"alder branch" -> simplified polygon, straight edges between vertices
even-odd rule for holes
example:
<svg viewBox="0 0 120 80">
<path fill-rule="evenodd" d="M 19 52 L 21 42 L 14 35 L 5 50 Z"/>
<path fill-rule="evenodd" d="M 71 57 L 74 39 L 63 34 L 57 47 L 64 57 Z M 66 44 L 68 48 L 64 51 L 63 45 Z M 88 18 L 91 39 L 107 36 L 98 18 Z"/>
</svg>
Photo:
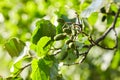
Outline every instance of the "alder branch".
<svg viewBox="0 0 120 80">
<path fill-rule="evenodd" d="M 115 30 L 115 25 L 117 21 L 118 16 L 119 18 L 120 9 L 120 5 L 118 11 L 116 14 L 113 22 L 110 28 L 108 28 L 104 34 L 96 40 L 94 41 L 90 35 L 90 40 L 88 40 L 92 43 L 88 46 L 87 44 L 88 49 L 85 53 L 81 53 L 84 54 L 83 60 L 82 58 L 80 62 L 81 63 L 85 60 L 87 55 L 92 47 L 96 45 L 105 49 L 113 50 L 113 49 L 117 48 L 118 44 L 118 39 L 117 34 Z M 116 38 L 116 43 L 114 47 L 112 48 L 107 48 L 100 46 L 102 45 L 97 44 L 102 41 L 103 39 L 104 41 L 104 39 L 108 34 L 111 30 L 113 30 L 115 34 Z M 87 37 L 89 35 L 87 35 L 84 33 Z"/>
<path fill-rule="evenodd" d="M 17 73 L 15 77 L 16 77 L 26 68 L 30 66 L 31 66 L 31 62 L 27 64 L 23 67 L 21 68 L 20 69 Z"/>
<path fill-rule="evenodd" d="M 79 62 L 67 64 L 62 64 L 68 66 L 82 63 L 85 59 L 86 59 L 87 55 L 93 46 L 98 46 L 104 49 L 109 50 L 113 50 L 117 48 L 118 44 L 118 38 L 117 33 L 115 29 L 115 27 L 117 20 L 119 16 L 120 10 L 120 5 L 118 11 L 115 15 L 114 20 L 110 27 L 103 33 L 104 34 L 100 36 L 97 40 L 93 40 L 91 35 L 89 35 L 83 31 L 82 30 L 81 26 L 80 26 L 81 30 L 79 33 L 83 34 L 84 36 L 88 37 L 88 39 L 91 44 L 89 45 L 84 45 L 83 47 L 87 48 L 88 49 L 84 52 L 77 55 L 79 56 L 82 56 L 81 60 L 79 60 Z M 102 41 L 103 41 L 105 37 L 109 34 L 111 30 L 113 30 L 116 38 L 115 41 L 115 45 L 114 46 L 109 48 L 110 47 L 104 47 L 98 43 Z M 79 23 L 77 24 L 74 25 L 79 25 L 81 24 Z M 79 18 L 77 18 L 78 20 L 79 21 Z M 78 16 L 77 15 L 77 17 L 78 17 Z"/>
<path fill-rule="evenodd" d="M 110 28 L 108 28 L 106 32 L 99 38 L 94 42 L 97 43 L 98 43 L 104 39 L 111 30 L 115 28 L 115 25 L 117 21 L 118 16 L 119 18 L 120 9 L 120 5 L 118 11 L 116 14 L 113 22 Z"/>
<path fill-rule="evenodd" d="M 113 50 L 117 48 L 118 44 L 118 38 L 117 33 L 115 29 L 113 29 L 113 30 L 115 34 L 116 39 L 115 40 L 115 44 L 112 48 L 106 47 L 100 46 L 102 45 L 96 44 L 96 45 L 104 49 L 111 50 Z"/>
</svg>

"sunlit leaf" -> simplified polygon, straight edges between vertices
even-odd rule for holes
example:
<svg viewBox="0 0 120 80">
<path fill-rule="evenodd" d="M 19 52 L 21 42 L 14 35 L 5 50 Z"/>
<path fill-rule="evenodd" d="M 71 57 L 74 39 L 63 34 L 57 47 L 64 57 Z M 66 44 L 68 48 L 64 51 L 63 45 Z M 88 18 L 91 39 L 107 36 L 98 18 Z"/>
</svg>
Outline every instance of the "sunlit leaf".
<svg viewBox="0 0 120 80">
<path fill-rule="evenodd" d="M 17 72 L 19 72 L 19 71 L 22 66 L 22 60 L 19 61 L 15 63 L 11 66 L 10 71 L 14 76 L 15 74 L 16 76 Z"/>
<path fill-rule="evenodd" d="M 22 58 L 23 60 L 25 56 L 29 53 L 29 49 L 30 43 L 28 42 L 26 42 L 26 45 L 19 56 L 16 58 L 15 62 L 17 62 L 21 60 Z"/>
<path fill-rule="evenodd" d="M 41 57 L 46 56 L 44 55 L 48 54 L 48 52 L 49 48 L 44 48 L 44 47 L 48 42 L 49 41 L 52 39 L 49 37 L 45 37 L 47 36 L 43 37 L 38 41 L 37 46 L 37 54 Z"/>
<path fill-rule="evenodd" d="M 113 17 L 109 16 L 107 16 L 107 24 L 109 27 L 112 23 L 114 19 Z"/>
<path fill-rule="evenodd" d="M 32 62 L 32 71 L 31 78 L 34 80 L 58 80 L 56 79 L 58 74 L 57 73 L 58 70 L 56 69 L 57 65 L 55 63 L 54 58 L 53 56 L 48 56 L 46 57 L 42 58 L 44 59 L 38 59 L 40 60 L 34 59 Z M 54 66 L 56 65 L 56 67 Z"/>
<path fill-rule="evenodd" d="M 6 44 L 5 42 L 5 48 L 9 53 L 11 57 L 14 57 L 19 56 L 25 45 L 25 43 L 20 40 L 16 38 L 14 38 L 10 39 Z"/>
<path fill-rule="evenodd" d="M 116 23 L 116 27 L 119 27 L 120 25 L 120 18 L 118 18 Z"/>
<path fill-rule="evenodd" d="M 88 31 L 92 30 L 92 27 L 89 23 L 87 19 L 82 19 L 83 21 L 84 27 L 85 25 L 85 30 Z"/>
<path fill-rule="evenodd" d="M 41 75 L 39 74 L 41 74 L 39 70 L 38 64 L 38 60 L 37 59 L 33 59 L 35 60 L 32 60 L 32 71 L 31 78 L 34 80 L 41 80 Z"/>
<path fill-rule="evenodd" d="M 120 44 L 119 46 L 120 42 L 120 37 L 118 37 L 118 49 L 115 54 L 112 61 L 111 66 L 114 70 L 115 69 L 119 66 L 120 62 Z"/>
<path fill-rule="evenodd" d="M 30 43 L 26 42 L 26 45 L 19 56 L 15 59 L 12 66 L 11 67 L 10 72 L 14 75 L 18 74 L 22 66 L 22 62 L 27 61 L 27 60 L 31 61 L 31 57 L 27 56 L 26 54 L 30 53 L 29 52 L 29 44 Z"/>
<path fill-rule="evenodd" d="M 118 5 L 114 4 L 110 4 L 112 5 L 110 7 L 111 11 L 117 12 L 118 8 Z M 120 0 L 119 0 L 119 1 L 120 1 Z"/>
<path fill-rule="evenodd" d="M 98 18 L 98 13 L 93 13 L 93 15 L 92 13 L 88 19 L 89 23 L 93 26 L 94 26 Z"/>
<path fill-rule="evenodd" d="M 13 63 L 10 69 L 10 71 L 13 76 L 13 77 L 20 74 L 18 73 L 20 72 L 22 67 L 23 67 L 23 62 L 28 61 L 28 60 L 31 61 L 31 57 L 27 56 L 22 57 L 21 59 L 17 58 Z"/>
<path fill-rule="evenodd" d="M 117 51 L 114 56 L 113 59 L 111 66 L 114 70 L 115 69 L 119 66 L 120 60 L 120 51 Z"/>
<path fill-rule="evenodd" d="M 55 36 L 56 32 L 55 26 L 48 20 L 45 20 L 43 19 L 36 22 L 36 28 L 33 33 L 32 36 L 32 38 L 31 39 L 34 44 L 38 44 L 37 43 L 40 39 L 41 37 L 46 36 L 51 37 L 52 41 L 54 36 Z"/>
</svg>

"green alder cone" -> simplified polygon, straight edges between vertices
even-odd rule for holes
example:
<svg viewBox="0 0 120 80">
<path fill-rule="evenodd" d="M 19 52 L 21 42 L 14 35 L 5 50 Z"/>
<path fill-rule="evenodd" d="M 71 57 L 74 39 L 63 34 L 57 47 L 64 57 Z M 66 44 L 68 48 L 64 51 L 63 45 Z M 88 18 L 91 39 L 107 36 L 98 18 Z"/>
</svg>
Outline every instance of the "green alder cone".
<svg viewBox="0 0 120 80">
<path fill-rule="evenodd" d="M 71 29 L 67 28 L 64 28 L 63 31 L 64 32 L 68 34 L 71 34 L 72 33 Z"/>
<path fill-rule="evenodd" d="M 74 28 L 72 31 L 72 35 L 75 36 L 76 36 L 77 32 Z"/>
<path fill-rule="evenodd" d="M 65 44 L 70 44 L 68 43 L 73 42 L 73 40 L 69 39 L 65 41 Z"/>
<path fill-rule="evenodd" d="M 60 61 L 65 59 L 67 57 L 68 53 L 68 48 L 67 50 L 68 47 L 65 43 L 63 47 L 62 47 L 60 51 L 59 50 L 56 56 L 55 55 L 56 59 L 60 60 Z"/>
<path fill-rule="evenodd" d="M 69 43 L 69 48 L 73 48 L 74 49 L 75 48 L 75 44 L 72 42 Z"/>
<path fill-rule="evenodd" d="M 65 33 L 61 33 L 61 34 L 56 35 L 54 38 L 55 41 L 62 40 L 66 38 L 66 34 Z"/>
<path fill-rule="evenodd" d="M 53 40 L 53 39 L 56 34 L 56 29 L 54 25 L 48 20 L 45 20 L 43 19 L 36 22 L 36 28 L 33 32 L 32 37 L 31 39 L 34 44 L 38 44 L 37 43 L 40 39 L 41 38 L 44 36 L 51 37 L 51 40 Z"/>
<path fill-rule="evenodd" d="M 68 52 L 66 52 L 68 51 L 64 52 L 63 57 L 62 55 L 61 60 L 63 60 L 68 56 Z"/>
</svg>

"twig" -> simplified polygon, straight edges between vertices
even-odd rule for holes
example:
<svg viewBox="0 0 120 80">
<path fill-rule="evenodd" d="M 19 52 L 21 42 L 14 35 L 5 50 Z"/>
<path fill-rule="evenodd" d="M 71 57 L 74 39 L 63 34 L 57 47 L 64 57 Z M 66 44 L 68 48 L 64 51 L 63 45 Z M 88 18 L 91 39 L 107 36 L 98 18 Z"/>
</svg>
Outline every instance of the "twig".
<svg viewBox="0 0 120 80">
<path fill-rule="evenodd" d="M 28 63 L 28 64 L 21 68 L 20 69 L 15 76 L 16 77 L 26 68 L 32 64 L 30 63 Z"/>
<path fill-rule="evenodd" d="M 81 33 L 85 36 L 87 36 L 89 41 L 91 44 L 90 45 L 86 45 L 82 46 L 87 48 L 87 51 L 83 53 L 79 54 L 79 56 L 83 56 L 81 60 L 80 61 L 76 63 L 64 64 L 62 65 L 71 66 L 69 65 L 80 64 L 81 63 L 86 59 L 87 55 L 93 46 L 98 46 L 105 49 L 109 50 L 113 50 L 113 49 L 117 48 L 118 44 L 118 38 L 117 33 L 115 29 L 115 25 L 117 21 L 118 16 L 119 18 L 120 9 L 120 5 L 118 11 L 116 14 L 114 20 L 112 24 L 105 32 L 106 33 L 102 33 L 104 34 L 98 38 L 98 39 L 94 41 L 92 38 L 93 37 L 89 35 L 81 30 L 81 32 L 79 33 Z M 100 45 L 99 46 L 99 42 L 103 41 L 106 36 L 108 35 L 111 30 L 113 30 L 115 34 L 116 38 L 115 42 L 116 40 L 116 42 L 114 47 L 110 48 L 104 47 Z M 79 22 L 79 18 L 77 14 L 78 20 Z M 75 25 L 81 24 L 79 23 Z"/>
<path fill-rule="evenodd" d="M 115 50 L 113 49 L 117 48 L 118 44 L 118 38 L 117 33 L 115 29 L 113 29 L 113 30 L 115 34 L 116 40 L 115 38 L 115 43 L 114 47 L 110 48 L 101 46 L 102 45 L 96 44 L 96 45 L 104 49 L 111 50 Z"/>
<path fill-rule="evenodd" d="M 82 63 L 86 59 L 86 57 L 90 50 L 94 46 L 97 45 L 97 46 L 103 47 L 98 44 L 100 41 L 102 41 L 113 28 L 114 32 L 115 32 L 115 36 L 116 36 L 116 45 L 113 48 L 105 48 L 105 49 L 113 49 L 113 48 L 116 48 L 118 46 L 118 37 L 117 37 L 117 34 L 114 28 L 115 28 L 115 25 L 117 21 L 117 18 L 119 17 L 119 13 L 120 13 L 120 6 L 119 6 L 118 12 L 116 13 L 113 23 L 112 23 L 111 27 L 107 29 L 106 32 L 103 35 L 95 41 L 92 39 L 92 37 L 90 37 L 91 38 L 91 41 L 90 42 L 91 42 L 91 44 L 88 46 L 88 50 L 84 53 L 85 55 L 84 56 L 80 63 Z M 83 34 L 85 34 L 86 36 L 89 36 L 84 33 Z M 94 43 L 93 45 L 92 43 Z M 94 44 L 96 44 L 94 45 Z"/>
<path fill-rule="evenodd" d="M 115 16 L 114 20 L 110 28 L 108 28 L 106 32 L 99 38 L 94 42 L 97 43 L 98 43 L 104 39 L 111 30 L 115 28 L 115 25 L 117 21 L 117 19 L 119 15 L 120 11 L 120 6 L 118 10 L 118 11 Z"/>
</svg>

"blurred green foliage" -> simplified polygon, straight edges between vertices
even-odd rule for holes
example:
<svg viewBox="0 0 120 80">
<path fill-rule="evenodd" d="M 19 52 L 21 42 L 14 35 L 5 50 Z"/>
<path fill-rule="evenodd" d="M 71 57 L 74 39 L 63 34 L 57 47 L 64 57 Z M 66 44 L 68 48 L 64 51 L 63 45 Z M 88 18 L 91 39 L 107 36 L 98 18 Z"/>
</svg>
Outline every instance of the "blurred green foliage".
<svg viewBox="0 0 120 80">
<path fill-rule="evenodd" d="M 100 48 L 96 46 L 92 48 L 87 56 L 86 60 L 81 64 L 80 65 L 64 66 L 60 67 L 60 71 L 58 72 L 62 75 L 61 76 L 57 74 L 58 69 L 55 67 L 59 67 L 58 66 L 57 62 L 53 64 L 53 61 L 56 61 L 54 57 L 48 58 L 44 57 L 43 59 L 36 59 L 32 60 L 32 58 L 28 56 L 27 59 L 25 55 L 21 57 L 19 57 L 16 61 L 16 58 L 11 58 L 8 54 L 8 52 L 4 49 L 4 45 L 10 38 L 10 41 L 12 37 L 16 37 L 23 41 L 26 45 L 27 46 L 26 42 L 30 42 L 33 35 L 33 34 L 37 34 L 33 33 L 37 26 L 35 26 L 36 21 L 43 19 L 45 19 L 49 20 L 50 25 L 55 26 L 56 26 L 56 31 L 57 33 L 61 33 L 61 26 L 63 26 L 63 24 L 57 22 L 57 18 L 61 18 L 68 22 L 72 21 L 76 21 L 75 20 L 76 15 L 75 12 L 79 13 L 79 14 L 84 10 L 90 5 L 92 0 L 0 0 L 0 80 L 3 78 L 7 78 L 8 76 L 8 80 L 10 79 L 13 74 L 15 74 L 15 73 L 11 71 L 15 71 L 17 74 L 16 69 L 18 71 L 22 65 L 26 64 L 26 62 L 32 61 L 32 74 L 29 72 L 31 72 L 31 68 L 27 68 L 26 71 L 23 71 L 20 76 L 14 76 L 14 80 L 15 79 L 21 80 L 21 77 L 25 80 L 32 78 L 32 79 L 37 80 L 35 76 L 39 73 L 42 75 L 36 77 L 48 80 L 48 75 L 52 75 L 51 80 L 53 79 L 60 80 L 120 80 L 120 28 L 120 18 L 118 18 L 118 21 L 116 25 L 116 29 L 118 34 L 118 49 L 114 51 L 106 50 Z M 94 13 L 93 12 L 87 20 L 89 24 L 84 24 L 84 28 L 87 33 L 88 31 L 88 34 L 92 34 L 94 39 L 96 39 L 100 36 L 101 36 L 104 31 L 112 24 L 114 17 L 114 16 L 103 14 L 98 12 Z M 32 44 L 30 48 L 40 53 L 41 49 L 43 52 L 47 52 L 44 50 L 49 50 L 45 48 L 43 48 L 45 42 L 46 44 L 50 39 L 48 35 L 48 37 L 42 37 L 38 43 L 37 45 Z M 107 37 L 101 44 L 104 46 L 113 46 L 114 42 L 114 36 L 112 32 L 107 36 Z M 109 10 L 110 12 L 114 11 L 116 14 L 118 7 L 115 3 L 114 3 L 110 5 L 110 9 Z M 101 20 L 104 15 L 107 16 L 107 17 L 103 23 Z M 35 56 L 35 59 L 36 55 L 32 54 L 35 52 L 30 52 L 32 53 L 30 54 Z M 49 70 L 53 71 L 50 73 L 45 71 L 49 71 Z M 14 68 L 14 70 L 11 69 L 12 65 Z M 64 41 L 59 44 L 64 44 Z M 54 73 L 57 77 L 53 76 Z M 21 44 L 17 44 L 18 47 Z M 9 48 L 11 47 L 8 44 Z M 43 56 L 42 54 L 38 54 L 38 55 L 42 55 Z M 42 69 L 41 73 L 40 70 L 40 69 Z M 23 61 L 21 60 L 26 59 Z M 28 49 L 28 47 L 25 48 Z M 44 67 L 41 66 L 44 65 Z M 44 54 L 47 55 L 46 53 Z"/>
</svg>

